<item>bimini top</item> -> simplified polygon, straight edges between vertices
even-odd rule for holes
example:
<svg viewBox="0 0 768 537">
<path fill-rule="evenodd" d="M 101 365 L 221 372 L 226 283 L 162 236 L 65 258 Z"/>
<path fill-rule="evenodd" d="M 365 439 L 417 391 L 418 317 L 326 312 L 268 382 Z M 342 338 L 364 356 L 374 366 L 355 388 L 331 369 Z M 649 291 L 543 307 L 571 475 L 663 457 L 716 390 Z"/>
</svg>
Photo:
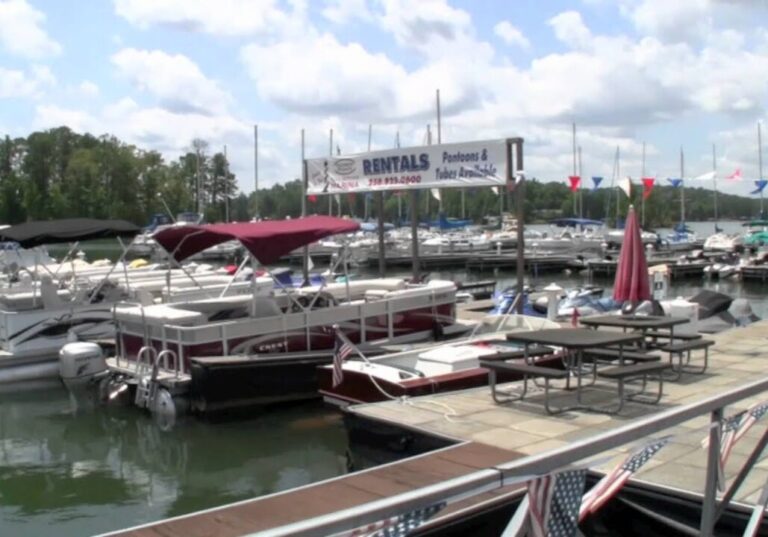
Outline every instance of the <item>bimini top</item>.
<svg viewBox="0 0 768 537">
<path fill-rule="evenodd" d="M 571 227 L 602 226 L 605 224 L 601 221 L 582 218 L 560 218 L 551 221 L 551 223 L 559 227 Z"/>
<path fill-rule="evenodd" d="M 334 234 L 353 232 L 359 230 L 359 225 L 356 221 L 326 216 L 313 216 L 303 218 L 254 222 L 179 226 L 164 229 L 153 235 L 154 239 L 179 262 L 212 246 L 231 240 L 238 240 L 262 265 L 273 263 L 283 256 L 298 248 Z"/>
<path fill-rule="evenodd" d="M 132 223 L 122 220 L 106 220 L 83 218 L 73 218 L 44 221 L 32 221 L 0 229 L 0 241 L 15 241 L 25 248 L 48 244 L 63 243 L 94 239 L 124 237 L 131 238 L 140 232 L 140 228 Z"/>
</svg>

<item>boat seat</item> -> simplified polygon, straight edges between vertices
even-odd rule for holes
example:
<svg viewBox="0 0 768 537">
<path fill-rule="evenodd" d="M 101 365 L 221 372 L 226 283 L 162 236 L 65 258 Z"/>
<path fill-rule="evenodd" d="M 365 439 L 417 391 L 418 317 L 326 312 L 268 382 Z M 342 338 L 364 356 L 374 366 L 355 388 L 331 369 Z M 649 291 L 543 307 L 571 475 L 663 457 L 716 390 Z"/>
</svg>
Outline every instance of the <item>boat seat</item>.
<svg viewBox="0 0 768 537">
<path fill-rule="evenodd" d="M 58 290 L 50 277 L 46 275 L 40 279 L 40 296 L 45 309 L 49 309 L 47 308 L 54 309 L 59 308 L 65 303 L 58 294 Z"/>
<path fill-rule="evenodd" d="M 141 323 L 145 320 L 157 324 L 186 325 L 198 325 L 207 322 L 207 316 L 201 312 L 188 310 L 170 305 L 160 304 L 156 304 L 144 308 L 135 306 L 124 307 L 118 306 L 115 310 L 115 316 L 117 320 Z"/>
</svg>

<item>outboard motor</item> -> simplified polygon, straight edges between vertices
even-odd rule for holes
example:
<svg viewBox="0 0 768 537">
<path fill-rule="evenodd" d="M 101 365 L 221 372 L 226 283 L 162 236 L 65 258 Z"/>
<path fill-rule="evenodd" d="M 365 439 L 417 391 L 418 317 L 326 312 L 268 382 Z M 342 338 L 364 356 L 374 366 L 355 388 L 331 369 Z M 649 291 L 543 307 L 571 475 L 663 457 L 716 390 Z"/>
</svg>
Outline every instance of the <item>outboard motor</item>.
<svg viewBox="0 0 768 537">
<path fill-rule="evenodd" d="M 98 344 L 90 342 L 72 342 L 64 345 L 59 353 L 59 372 L 63 382 L 71 394 L 76 395 L 81 394 L 93 386 L 107 374 L 107 365 L 101 348 Z"/>
</svg>

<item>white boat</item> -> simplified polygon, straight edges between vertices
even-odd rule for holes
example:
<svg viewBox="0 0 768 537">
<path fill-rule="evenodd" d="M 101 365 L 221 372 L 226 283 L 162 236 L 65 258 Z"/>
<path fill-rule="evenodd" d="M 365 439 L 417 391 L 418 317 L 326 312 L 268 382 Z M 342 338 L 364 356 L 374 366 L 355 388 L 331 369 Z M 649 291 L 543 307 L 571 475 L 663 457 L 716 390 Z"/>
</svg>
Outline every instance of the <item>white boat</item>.
<svg viewBox="0 0 768 537">
<path fill-rule="evenodd" d="M 744 245 L 744 236 L 735 233 L 729 234 L 721 231 L 709 236 L 704 242 L 704 249 L 709 251 L 712 250 L 717 250 L 730 252 L 743 249 Z"/>
<path fill-rule="evenodd" d="M 560 328 L 559 324 L 543 318 L 520 315 L 510 315 L 502 318 L 494 317 L 493 322 L 487 325 L 489 332 L 445 343 L 438 343 L 362 359 L 354 353 L 342 363 L 342 382 L 333 386 L 332 364 L 318 368 L 318 380 L 320 392 L 326 401 L 340 406 L 379 401 L 407 396 L 428 395 L 488 385 L 488 373 L 479 363 L 481 359 L 502 359 L 503 355 L 520 351 L 522 347 L 507 341 L 506 334 L 551 328 Z M 554 353 L 539 360 L 538 364 L 542 366 L 562 366 L 562 357 Z M 500 380 L 505 381 L 519 380 L 519 375 L 512 374 Z M 494 322 L 500 319 L 503 323 Z"/>
<path fill-rule="evenodd" d="M 612 229 L 606 231 L 604 235 L 604 239 L 609 248 L 619 249 L 624 239 L 624 229 Z M 641 230 L 641 240 L 646 246 L 651 245 L 657 245 L 660 239 L 656 233 L 648 231 Z"/>
<path fill-rule="evenodd" d="M 250 295 L 145 306 L 128 305 L 115 307 L 117 354 L 105 361 L 112 380 L 129 383 L 136 391 L 136 404 L 158 411 L 183 409 L 189 402 L 200 412 L 234 405 L 279 402 L 316 396 L 315 366 L 330 362 L 335 342 L 335 326 L 358 344 L 417 341 L 454 330 L 467 329 L 455 323 L 456 285 L 448 281 L 431 281 L 425 284 L 411 284 L 396 278 L 353 281 L 275 291 L 272 278 L 256 278 Z M 217 225 L 215 231 L 204 225 L 163 230 L 154 237 L 180 261 L 215 243 L 236 238 L 262 264 L 272 263 L 285 254 L 324 235 L 354 231 L 359 225 L 353 221 L 318 216 L 277 222 Z M 101 359 L 96 349 L 69 349 L 61 350 L 71 360 L 91 361 L 99 375 Z M 69 379 L 78 386 L 93 376 L 90 370 L 81 378 Z"/>
</svg>

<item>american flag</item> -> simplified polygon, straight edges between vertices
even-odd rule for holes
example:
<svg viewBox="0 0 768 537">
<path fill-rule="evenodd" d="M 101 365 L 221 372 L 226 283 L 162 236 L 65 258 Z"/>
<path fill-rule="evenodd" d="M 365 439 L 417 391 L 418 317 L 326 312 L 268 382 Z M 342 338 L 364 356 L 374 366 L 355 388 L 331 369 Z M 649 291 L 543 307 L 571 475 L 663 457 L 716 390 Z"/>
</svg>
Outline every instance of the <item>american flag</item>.
<svg viewBox="0 0 768 537">
<path fill-rule="evenodd" d="M 410 534 L 414 530 L 426 522 L 437 513 L 446 507 L 447 503 L 443 501 L 438 503 L 414 510 L 395 517 L 391 517 L 356 529 L 350 533 L 340 534 L 350 537 L 404 537 Z"/>
<path fill-rule="evenodd" d="M 734 442 L 740 440 L 755 423 L 768 413 L 768 402 L 754 405 L 747 410 L 746 417 L 740 425 L 735 436 Z"/>
<path fill-rule="evenodd" d="M 343 362 L 352 352 L 356 352 L 356 348 L 337 327 L 334 327 L 336 337 L 335 348 L 333 360 L 332 387 L 334 388 L 343 382 Z"/>
<path fill-rule="evenodd" d="M 583 520 L 589 514 L 594 513 L 598 510 L 617 493 L 631 476 L 636 472 L 661 449 L 669 442 L 670 437 L 665 437 L 647 445 L 627 458 L 612 471 L 601 479 L 582 499 L 579 514 L 579 521 Z"/>
<path fill-rule="evenodd" d="M 737 439 L 737 434 L 739 430 L 746 413 L 743 411 L 726 419 L 721 422 L 720 435 L 720 455 L 718 461 L 718 488 L 723 490 L 725 482 L 725 468 L 728 458 Z M 708 447 L 709 443 L 709 436 L 702 443 L 703 447 Z"/>
<path fill-rule="evenodd" d="M 534 537 L 574 537 L 577 532 L 579 508 L 586 480 L 586 469 L 579 469 L 550 474 L 528 482 L 528 495 L 531 532 Z"/>
</svg>

